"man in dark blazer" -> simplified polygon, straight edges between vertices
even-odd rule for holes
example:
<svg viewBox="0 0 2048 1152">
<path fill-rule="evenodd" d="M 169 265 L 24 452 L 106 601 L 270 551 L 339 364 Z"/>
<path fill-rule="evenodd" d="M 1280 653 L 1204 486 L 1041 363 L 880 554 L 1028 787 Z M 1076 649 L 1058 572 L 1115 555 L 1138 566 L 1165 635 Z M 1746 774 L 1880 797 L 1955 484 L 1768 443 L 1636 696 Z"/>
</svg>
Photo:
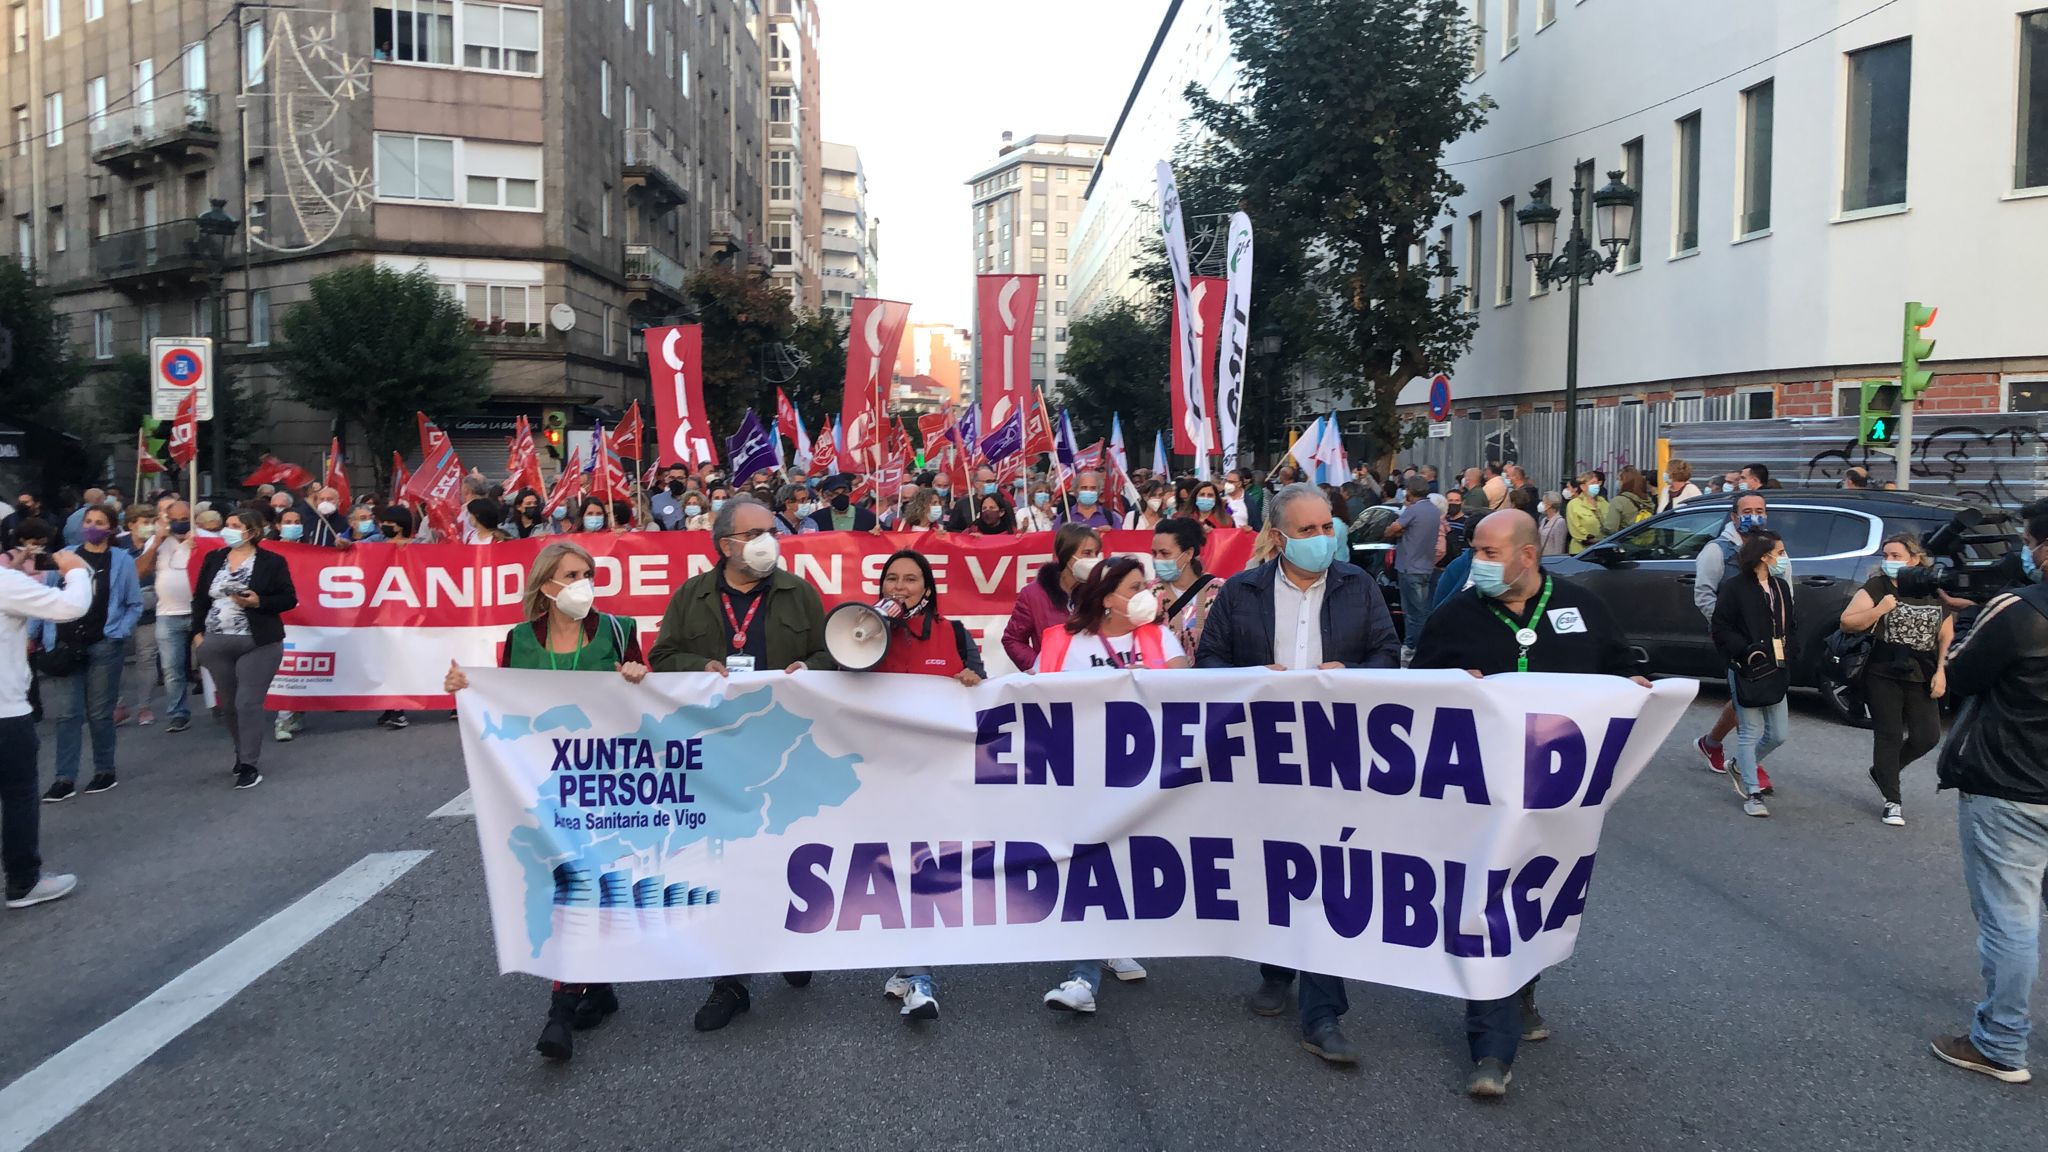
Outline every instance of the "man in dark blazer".
<svg viewBox="0 0 2048 1152">
<path fill-rule="evenodd" d="M 1279 558 L 1229 579 L 1206 618 L 1195 661 L 1198 668 L 1268 668 L 1275 671 L 1318 669 L 1398 667 L 1400 644 L 1379 588 L 1363 569 L 1337 559 L 1331 503 L 1321 490 L 1310 484 L 1291 484 L 1274 493 L 1265 511 L 1284 544 Z M 1332 1064 L 1355 1064 L 1359 1056 L 1338 1025 L 1349 1006 L 1341 977 L 1301 972 L 1298 1002 L 1304 1047 Z M 1251 1009 L 1264 1016 L 1284 1013 L 1295 970 L 1262 963 L 1260 987 L 1251 999 Z"/>
<path fill-rule="evenodd" d="M 841 531 L 873 531 L 877 526 L 876 516 L 870 508 L 853 504 L 850 495 L 856 480 L 851 474 L 841 473 L 826 477 L 818 486 L 825 499 L 824 505 L 810 517 L 815 530 L 820 532 Z"/>
</svg>

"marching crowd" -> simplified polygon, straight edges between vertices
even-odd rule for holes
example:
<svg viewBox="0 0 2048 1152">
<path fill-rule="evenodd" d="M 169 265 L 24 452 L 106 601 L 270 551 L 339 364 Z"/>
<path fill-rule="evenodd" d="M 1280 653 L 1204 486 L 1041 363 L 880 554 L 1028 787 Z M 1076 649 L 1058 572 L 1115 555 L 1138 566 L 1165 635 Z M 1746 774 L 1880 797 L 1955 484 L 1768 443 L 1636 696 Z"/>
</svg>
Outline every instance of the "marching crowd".
<svg viewBox="0 0 2048 1152">
<path fill-rule="evenodd" d="M 1051 533 L 1053 558 L 1020 593 L 1000 644 L 1022 674 L 1139 669 L 1462 669 L 1477 677 L 1527 670 L 1643 678 L 1622 627 L 1591 591 L 1545 572 L 1544 557 L 1576 554 L 1622 528 L 1709 492 L 1735 494 L 1727 529 L 1698 554 L 1695 598 L 1715 647 L 1726 659 L 1730 704 L 1696 745 L 1714 771 L 1727 774 L 1749 816 L 1768 816 L 1765 758 L 1784 744 L 1797 611 L 1784 542 L 1769 526 L 1770 475 L 1760 464 L 1698 483 L 1680 460 L 1658 480 L 1630 466 L 1612 480 L 1596 469 L 1543 492 L 1511 461 L 1470 469 L 1447 487 L 1429 465 L 1386 477 L 1360 466 L 1345 485 L 1308 485 L 1290 465 L 1265 478 L 1233 469 L 1219 482 L 1136 472 L 1114 493 L 1100 473 L 1006 482 L 985 468 L 960 492 L 943 473 L 919 478 L 884 503 L 849 473 L 813 480 L 767 472 L 735 485 L 712 469 L 669 468 L 641 499 L 547 504 L 532 488 L 508 493 L 471 473 L 453 535 L 473 544 L 546 535 L 500 659 L 507 667 L 612 674 L 832 670 L 819 592 L 781 565 L 781 538 L 819 532 L 900 532 L 878 582 L 898 629 L 879 671 L 950 676 L 971 687 L 987 675 L 975 637 L 948 616 L 915 533 Z M 194 660 L 209 675 L 234 752 L 235 787 L 259 784 L 264 738 L 291 740 L 299 718 L 263 711 L 296 592 L 274 541 L 339 548 L 433 540 L 407 507 L 369 497 L 351 502 L 319 483 L 196 511 L 173 491 L 124 508 L 120 491 L 88 490 L 73 508 L 51 509 L 30 492 L 0 520 L 0 777 L 8 907 L 26 907 L 68 894 L 76 879 L 42 871 L 37 853 L 36 710 L 55 728 L 56 779 L 40 799 L 54 804 L 74 795 L 88 735 L 95 759 L 85 794 L 115 787 L 115 735 L 124 723 L 182 732 L 191 724 Z M 1941 1059 L 2008 1081 L 2023 1080 L 2048 839 L 2048 763 L 2037 749 L 2048 726 L 2048 596 L 2037 567 L 2048 552 L 2048 501 L 2022 510 L 2024 586 L 1984 607 L 1966 641 L 1955 647 L 1955 604 L 1898 587 L 1901 572 L 1931 561 L 1917 537 L 1887 539 L 1881 566 L 1841 615 L 1841 630 L 1875 638 L 1863 680 L 1874 724 L 1872 776 L 1885 825 L 1903 825 L 1899 774 L 1941 740 L 1940 699 L 1953 692 L 1971 700 L 1942 757 L 1941 784 L 1962 791 L 1963 852 L 1988 988 L 1968 1033 L 1935 1041 Z M 721 563 L 677 588 L 650 644 L 630 619 L 594 610 L 593 557 L 578 535 L 642 530 L 708 531 Z M 1342 979 L 1263 964 L 1248 1007 L 1262 1016 L 1296 1012 L 1304 1048 L 1337 1065 L 1360 1059 L 1340 1024 L 1348 1006 Z M 1465 1004 L 1473 1096 L 1504 1096 L 1520 1043 L 1549 1036 L 1531 983 L 1512 997 Z M 555 985 L 538 1051 L 558 1060 L 620 1004 L 611 985 Z M 1135 958 L 1077 959 L 1042 997 L 1051 1010 L 1097 1012 L 1106 972 L 1126 981 L 1147 975 Z M 1226 579 L 1202 569 L 1208 533 L 1234 527 L 1258 532 L 1251 567 Z M 910 1020 L 938 1016 L 937 973 L 914 966 L 884 984 Z M 714 980 L 694 1024 L 717 1031 L 752 1004 L 744 976 Z M 1351 563 L 1353 544 L 1385 546 L 1403 620 L 1399 634 L 1376 574 Z M 1150 531 L 1150 558 L 1105 554 L 1103 531 Z M 444 689 L 460 693 L 468 681 L 451 662 Z M 378 723 L 402 729 L 406 714 L 385 712 Z"/>
</svg>

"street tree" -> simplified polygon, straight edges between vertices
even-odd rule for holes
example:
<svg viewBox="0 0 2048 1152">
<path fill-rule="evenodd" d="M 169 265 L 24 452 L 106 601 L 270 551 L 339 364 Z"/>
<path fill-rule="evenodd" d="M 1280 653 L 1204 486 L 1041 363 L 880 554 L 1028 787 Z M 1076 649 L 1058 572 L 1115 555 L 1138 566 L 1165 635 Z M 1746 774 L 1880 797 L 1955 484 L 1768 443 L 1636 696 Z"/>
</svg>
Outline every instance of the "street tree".
<svg viewBox="0 0 2048 1152">
<path fill-rule="evenodd" d="M 784 388 L 814 437 L 822 424 L 839 411 L 843 395 L 848 350 L 846 325 L 834 315 L 820 311 L 799 313 L 789 344 L 797 362 L 795 375 Z M 764 420 L 773 413 L 771 392 L 763 416 Z"/>
<path fill-rule="evenodd" d="M 700 268 L 689 280 L 687 289 L 703 331 L 702 390 L 708 418 L 722 456 L 724 439 L 736 431 L 749 407 L 759 412 L 764 423 L 773 421 L 775 392 L 764 376 L 766 348 L 789 343 L 798 323 L 788 291 L 773 284 L 764 274 L 745 268 L 720 266 Z"/>
<path fill-rule="evenodd" d="M 95 374 L 90 391 L 94 402 L 81 426 L 91 433 L 94 444 L 111 456 L 117 476 L 133 467 L 132 455 L 136 432 L 151 410 L 154 374 L 148 356 L 138 352 L 123 353 Z M 248 385 L 238 373 L 217 364 L 214 379 L 216 419 L 198 424 L 201 469 L 211 470 L 211 437 L 217 433 L 227 436 L 226 461 L 230 478 L 246 475 L 270 446 L 267 442 L 269 424 L 268 397 Z"/>
<path fill-rule="evenodd" d="M 470 409 L 487 397 L 490 361 L 475 350 L 466 311 L 422 268 L 401 272 L 374 264 L 357 264 L 312 278 L 309 298 L 283 313 L 276 356 L 292 394 L 304 404 L 362 426 L 381 487 L 392 452 L 416 453 L 418 442 L 415 411 L 433 416 Z"/>
<path fill-rule="evenodd" d="M 1463 0 L 1229 0 L 1224 13 L 1241 71 L 1236 100 L 1219 100 L 1195 85 L 1186 92 L 1208 166 L 1239 179 L 1256 218 L 1280 220 L 1309 263 L 1305 276 L 1317 289 L 1311 321 L 1317 366 L 1367 414 L 1375 445 L 1383 452 L 1400 441 L 1395 399 L 1408 378 L 1449 365 L 1468 348 L 1477 325 L 1457 294 L 1434 293 L 1434 282 L 1448 274 L 1451 256 L 1434 236 L 1437 222 L 1463 187 L 1441 162 L 1446 146 L 1483 125 L 1491 101 L 1465 92 L 1476 33 Z"/>
<path fill-rule="evenodd" d="M 0 339 L 9 348 L 7 363 L 0 363 L 0 413 L 23 419 L 34 419 L 68 395 L 81 376 L 81 367 L 70 346 L 69 322 L 56 311 L 51 290 L 38 283 L 32 271 L 11 260 L 0 260 Z"/>
<path fill-rule="evenodd" d="M 1133 466 L 1148 466 L 1155 431 L 1169 430 L 1168 343 L 1165 338 L 1166 314 L 1155 304 L 1118 299 L 1072 322 L 1061 368 L 1068 380 L 1055 399 L 1074 423 L 1076 435 L 1082 446 L 1109 435 L 1113 415 L 1121 414 L 1126 450 L 1134 456 Z"/>
</svg>

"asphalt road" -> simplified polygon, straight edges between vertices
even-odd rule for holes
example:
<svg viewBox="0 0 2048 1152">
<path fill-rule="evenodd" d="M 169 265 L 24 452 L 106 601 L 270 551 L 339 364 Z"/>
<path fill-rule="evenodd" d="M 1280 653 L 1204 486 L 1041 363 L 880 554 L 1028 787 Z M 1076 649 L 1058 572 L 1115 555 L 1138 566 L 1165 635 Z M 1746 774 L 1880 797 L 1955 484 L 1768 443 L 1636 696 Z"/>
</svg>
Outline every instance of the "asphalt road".
<svg viewBox="0 0 2048 1152">
<path fill-rule="evenodd" d="M 541 981 L 494 973 L 472 820 L 428 815 L 465 789 L 453 725 L 443 713 L 390 733 L 363 716 L 314 716 L 293 745 L 269 747 L 261 788 L 232 791 L 225 737 L 205 718 L 186 734 L 122 728 L 119 789 L 44 808 L 45 857 L 83 879 L 72 899 L 0 917 L 0 1085 L 11 1083 L 370 854 L 410 850 L 431 854 L 63 1119 L 33 1147 L 54 1152 L 291 1148 L 480 1150 L 997 1148 L 1754 1149 L 2041 1149 L 2048 1138 L 2048 1087 L 2009 1087 L 1936 1063 L 1926 1040 L 1963 1026 L 1980 986 L 1949 795 L 1936 796 L 1930 759 L 1908 772 L 1906 830 L 1883 828 L 1865 773 L 1868 737 L 1796 704 L 1792 742 L 1773 759 L 1772 819 L 1751 820 L 1688 746 L 1720 701 L 1710 690 L 1607 822 L 1594 898 L 1573 959 L 1545 974 L 1542 1001 L 1555 1038 L 1523 1049 L 1509 1100 L 1481 1105 L 1460 1095 L 1466 1054 L 1457 1004 L 1417 993 L 1354 984 L 1347 1029 L 1366 1054 L 1361 1071 L 1332 1070 L 1299 1049 L 1288 1021 L 1253 1018 L 1241 1005 L 1256 976 L 1242 961 L 1152 960 L 1147 984 L 1108 986 L 1096 1018 L 1053 1015 L 1038 1004 L 1058 965 L 942 970 L 942 1021 L 907 1027 L 879 991 L 884 972 L 821 973 L 807 990 L 757 978 L 755 1009 L 720 1034 L 691 1031 L 701 985 L 626 986 L 622 1013 L 580 1040 L 572 1065 L 547 1065 L 531 1051 L 547 998 Z"/>
</svg>

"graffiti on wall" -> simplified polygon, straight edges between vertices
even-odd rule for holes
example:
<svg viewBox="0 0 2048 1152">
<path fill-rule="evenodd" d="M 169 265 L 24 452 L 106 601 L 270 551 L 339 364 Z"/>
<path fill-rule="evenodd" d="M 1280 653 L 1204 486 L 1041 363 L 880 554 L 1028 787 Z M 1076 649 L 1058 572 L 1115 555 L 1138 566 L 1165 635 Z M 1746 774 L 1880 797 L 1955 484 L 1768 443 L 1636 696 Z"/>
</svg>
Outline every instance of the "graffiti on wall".
<svg viewBox="0 0 2048 1152">
<path fill-rule="evenodd" d="M 1909 462 L 1910 474 L 1916 487 L 1925 482 L 1942 492 L 1985 507 L 2014 507 L 2035 500 L 2043 460 L 2048 458 L 2048 434 L 2038 427 L 2014 426 L 1991 428 L 1969 423 L 1952 423 L 1915 438 Z M 1807 462 L 1805 481 L 1811 486 L 1833 486 L 1851 466 L 1867 468 L 1882 482 L 1895 466 L 1891 457 L 1875 452 L 1852 439 L 1814 454 Z"/>
</svg>

